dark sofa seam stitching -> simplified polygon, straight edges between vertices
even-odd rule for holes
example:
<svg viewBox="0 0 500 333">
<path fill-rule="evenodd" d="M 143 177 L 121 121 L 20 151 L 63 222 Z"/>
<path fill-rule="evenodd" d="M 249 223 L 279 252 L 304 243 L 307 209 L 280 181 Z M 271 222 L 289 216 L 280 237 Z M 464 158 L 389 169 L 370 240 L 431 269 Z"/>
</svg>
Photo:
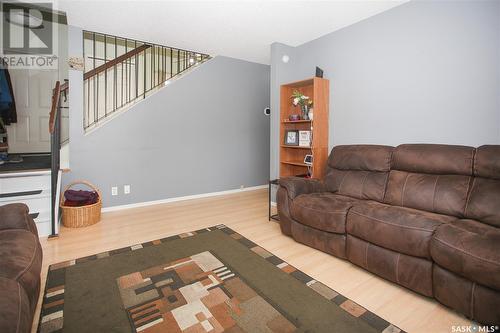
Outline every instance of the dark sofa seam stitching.
<svg viewBox="0 0 500 333">
<path fill-rule="evenodd" d="M 463 216 L 466 217 L 466 214 L 472 191 L 476 178 L 474 173 L 475 169 L 475 167 L 476 153 L 477 149 L 473 149 L 472 152 L 471 174 L 468 182 L 468 186 L 467 190 L 465 208 L 464 206 Z M 472 180 L 472 185 L 471 182 L 471 178 Z"/>
<path fill-rule="evenodd" d="M 470 184 L 470 178 L 469 180 L 469 184 L 467 185 L 471 186 L 468 188 L 468 192 L 466 198 L 466 204 L 465 204 L 463 216 L 465 217 L 467 216 L 466 214 L 468 207 L 471 195 L 472 195 L 472 191 L 476 180 L 476 177 L 472 176 L 472 184 Z"/>
<path fill-rule="evenodd" d="M 19 301 L 18 314 L 18 318 L 16 328 L 16 333 L 20 332 L 19 331 L 20 323 L 21 319 L 22 305 L 21 288 L 20 284 L 16 280 L 18 287 L 18 297 Z"/>
<path fill-rule="evenodd" d="M 400 284 L 399 279 L 399 266 L 401 254 L 399 251 L 398 253 L 396 265 L 396 281 L 399 285 Z"/>
<path fill-rule="evenodd" d="M 386 174 L 386 178 L 384 184 L 383 194 L 382 198 L 382 202 L 386 202 L 386 197 L 388 184 L 389 180 L 390 172 L 392 170 L 389 170 Z"/>
<path fill-rule="evenodd" d="M 36 246 L 33 252 L 32 257 L 29 263 L 22 271 L 18 273 L 15 278 L 16 280 L 18 279 L 28 271 L 32 266 L 36 257 L 36 253 L 38 249 L 38 246 Z M 33 236 L 36 238 L 34 235 Z"/>
<path fill-rule="evenodd" d="M 403 185 L 401 196 L 401 206 L 405 207 L 404 206 L 404 196 L 407 182 L 410 175 L 410 174 L 408 171 L 405 178 L 405 181 Z"/>
<path fill-rule="evenodd" d="M 370 242 L 366 242 L 367 245 L 365 251 L 365 264 L 368 270 L 368 251 L 370 244 Z"/>
<path fill-rule="evenodd" d="M 483 236 L 483 235 L 479 233 L 473 232 L 467 229 L 465 229 L 459 224 L 454 223 L 453 226 L 455 228 L 459 229 L 461 231 L 465 232 L 469 234 Z M 484 223 L 478 222 L 482 224 Z"/>
<path fill-rule="evenodd" d="M 385 180 L 383 193 L 382 202 L 387 202 L 385 201 L 386 199 L 387 190 L 390 174 L 390 172 L 394 169 L 392 168 L 394 156 L 394 151 L 395 149 L 393 148 L 390 153 L 389 160 L 389 168 L 386 172 L 386 178 Z"/>
<path fill-rule="evenodd" d="M 467 210 L 469 198 L 471 192 L 472 184 L 471 186 L 471 181 L 473 178 L 473 176 L 470 176 L 468 180 L 467 187 L 467 191 L 465 201 L 464 209 L 462 213 L 462 216 L 466 217 L 465 216 Z"/>
<path fill-rule="evenodd" d="M 368 171 L 363 179 L 362 184 L 360 190 L 359 197 L 362 198 L 363 198 L 364 188 L 365 183 L 367 178 L 368 178 L 369 174 L 369 173 Z"/>
<path fill-rule="evenodd" d="M 474 318 L 474 293 L 476 285 L 476 284 L 477 283 L 473 282 L 471 290 L 471 305 L 470 303 L 471 309 L 471 318 Z"/>
<path fill-rule="evenodd" d="M 342 212 L 344 211 L 332 211 L 317 209 L 308 207 L 303 205 L 296 202 L 294 202 L 294 205 L 300 206 L 306 209 L 322 212 L 338 214 L 347 215 L 347 212 L 349 211 Z"/>
<path fill-rule="evenodd" d="M 474 177 L 475 175 L 476 165 L 476 158 L 477 148 L 476 148 L 472 150 L 472 155 L 471 172 L 471 176 Z"/>
<path fill-rule="evenodd" d="M 400 227 L 404 229 L 408 229 L 424 231 L 431 233 L 435 232 L 432 230 L 424 228 L 407 226 L 396 224 L 386 221 L 376 218 L 365 215 L 355 211 L 352 211 L 352 213 L 366 218 L 370 219 L 386 224 L 398 227 Z"/>
<path fill-rule="evenodd" d="M 435 211 L 435 200 L 437 184 L 439 179 L 440 175 L 437 175 L 435 182 L 433 191 L 432 204 L 432 211 Z"/>
<path fill-rule="evenodd" d="M 481 261 L 495 265 L 500 267 L 499 263 L 495 262 L 496 261 L 491 261 L 487 259 L 479 257 L 469 252 L 454 246 L 454 245 L 448 243 L 438 238 L 433 237 L 433 239 L 443 244 L 456 250 L 474 258 L 480 261 Z"/>
<path fill-rule="evenodd" d="M 292 218 L 292 222 L 297 224 L 301 226 L 306 228 L 313 229 L 314 232 L 318 232 L 340 236 L 345 237 L 347 236 L 347 233 L 345 232 L 340 233 L 342 232 L 329 231 L 321 229 L 318 229 L 317 227 L 305 224 L 302 223 Z"/>
<path fill-rule="evenodd" d="M 340 193 L 341 191 L 341 187 L 345 179 L 346 178 L 350 171 L 348 170 L 346 170 L 344 176 L 343 176 L 338 188 L 338 192 Z"/>
</svg>

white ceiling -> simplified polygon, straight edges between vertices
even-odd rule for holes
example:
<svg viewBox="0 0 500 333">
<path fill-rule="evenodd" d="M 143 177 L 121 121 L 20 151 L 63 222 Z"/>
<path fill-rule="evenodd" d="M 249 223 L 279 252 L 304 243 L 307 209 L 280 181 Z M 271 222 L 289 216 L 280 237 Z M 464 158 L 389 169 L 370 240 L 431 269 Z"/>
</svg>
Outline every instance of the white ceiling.
<svg viewBox="0 0 500 333">
<path fill-rule="evenodd" d="M 87 30 L 105 33 L 180 48 L 216 55 L 222 55 L 265 64 L 269 64 L 270 46 L 273 42 L 280 42 L 292 46 L 296 46 L 367 18 L 406 2 L 406 0 L 392 1 L 243 1 L 150 1 L 143 0 L 129 1 L 105 1 L 59 0 L 59 9 L 67 12 L 68 24 L 80 27 Z"/>
</svg>

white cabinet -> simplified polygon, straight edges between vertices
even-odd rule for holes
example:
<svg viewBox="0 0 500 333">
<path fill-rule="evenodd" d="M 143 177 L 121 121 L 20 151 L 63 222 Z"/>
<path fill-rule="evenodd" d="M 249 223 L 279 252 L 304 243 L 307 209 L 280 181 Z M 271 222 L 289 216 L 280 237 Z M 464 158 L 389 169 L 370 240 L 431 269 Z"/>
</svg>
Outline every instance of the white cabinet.
<svg viewBox="0 0 500 333">
<path fill-rule="evenodd" d="M 25 203 L 29 208 L 30 214 L 37 215 L 34 219 L 38 230 L 39 236 L 48 236 L 51 231 L 51 177 L 50 170 L 45 171 L 26 172 L 4 173 L 0 174 L 0 205 L 5 205 L 11 203 Z"/>
</svg>

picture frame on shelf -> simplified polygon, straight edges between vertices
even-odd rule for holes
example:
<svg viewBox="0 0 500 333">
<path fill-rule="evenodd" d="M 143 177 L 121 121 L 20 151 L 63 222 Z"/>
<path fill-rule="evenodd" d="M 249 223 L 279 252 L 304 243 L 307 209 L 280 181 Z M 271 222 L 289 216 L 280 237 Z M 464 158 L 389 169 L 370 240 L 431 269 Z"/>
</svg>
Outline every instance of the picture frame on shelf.
<svg viewBox="0 0 500 333">
<path fill-rule="evenodd" d="M 299 146 L 304 147 L 310 147 L 311 145 L 311 131 L 309 130 L 300 130 L 299 133 Z"/>
<path fill-rule="evenodd" d="M 309 165 L 309 166 L 313 164 L 313 155 L 309 154 L 306 154 L 304 158 L 304 164 Z"/>
<path fill-rule="evenodd" d="M 299 144 L 299 131 L 297 130 L 286 130 L 285 133 L 284 140 L 284 144 L 288 146 L 298 146 Z"/>
</svg>

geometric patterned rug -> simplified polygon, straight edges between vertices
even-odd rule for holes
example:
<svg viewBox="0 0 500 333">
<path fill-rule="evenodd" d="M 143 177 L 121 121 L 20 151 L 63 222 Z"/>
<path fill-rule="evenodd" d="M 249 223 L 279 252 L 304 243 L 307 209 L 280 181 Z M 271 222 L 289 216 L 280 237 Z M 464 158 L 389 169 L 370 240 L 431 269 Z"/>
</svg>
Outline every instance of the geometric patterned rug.
<svg viewBox="0 0 500 333">
<path fill-rule="evenodd" d="M 397 333 L 400 329 L 307 275 L 224 225 L 216 226 L 64 262 L 50 266 L 41 311 L 38 332 L 183 332 L 187 333 L 208 332 L 212 333 L 225 332 L 370 332 Z"/>
<path fill-rule="evenodd" d="M 262 331 L 267 326 L 274 332 L 292 332 L 297 328 L 285 318 L 229 269 L 211 253 L 206 251 L 162 265 L 123 276 L 118 279 L 121 296 L 132 326 L 137 332 L 172 332 L 180 330 L 182 332 L 221 332 L 237 325 L 245 331 L 256 330 Z"/>
</svg>

